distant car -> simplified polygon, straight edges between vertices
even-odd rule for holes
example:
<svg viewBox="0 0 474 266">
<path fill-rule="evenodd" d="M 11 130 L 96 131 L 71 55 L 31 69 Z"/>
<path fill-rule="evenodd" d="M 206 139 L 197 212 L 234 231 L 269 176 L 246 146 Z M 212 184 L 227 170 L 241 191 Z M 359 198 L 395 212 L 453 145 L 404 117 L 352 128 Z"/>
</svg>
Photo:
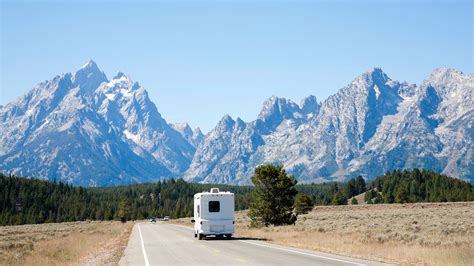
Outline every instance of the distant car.
<svg viewBox="0 0 474 266">
<path fill-rule="evenodd" d="M 169 216 L 164 216 L 163 221 L 167 221 L 171 218 Z"/>
<path fill-rule="evenodd" d="M 151 223 L 156 223 L 156 217 L 151 217 L 150 220 Z"/>
</svg>

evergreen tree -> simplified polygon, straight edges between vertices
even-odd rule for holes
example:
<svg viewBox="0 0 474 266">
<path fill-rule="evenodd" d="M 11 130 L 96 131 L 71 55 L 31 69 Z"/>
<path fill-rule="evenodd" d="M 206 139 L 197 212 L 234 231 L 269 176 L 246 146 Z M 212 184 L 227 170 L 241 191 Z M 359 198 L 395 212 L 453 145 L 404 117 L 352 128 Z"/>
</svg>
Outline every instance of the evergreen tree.
<svg viewBox="0 0 474 266">
<path fill-rule="evenodd" d="M 333 196 L 332 203 L 332 205 L 347 205 L 347 198 L 341 192 L 337 191 Z"/>
<path fill-rule="evenodd" d="M 374 203 L 373 202 L 372 200 L 375 198 L 378 193 L 373 189 L 372 189 L 368 191 L 367 191 L 364 197 L 364 201 L 370 204 Z"/>
<path fill-rule="evenodd" d="M 298 193 L 296 196 L 294 206 L 295 213 L 298 215 L 301 214 L 305 214 L 312 210 L 314 206 L 314 204 L 311 198 L 307 195 L 303 193 Z"/>
<path fill-rule="evenodd" d="M 366 183 L 363 177 L 359 175 L 356 180 L 357 195 L 358 194 L 364 193 L 367 190 L 366 185 Z"/>
<path fill-rule="evenodd" d="M 125 221 L 130 220 L 131 212 L 131 208 L 130 203 L 127 197 L 124 197 L 120 202 L 118 208 L 118 217 L 121 221 Z"/>
<path fill-rule="evenodd" d="M 292 224 L 296 221 L 296 217 L 293 213 L 294 198 L 297 193 L 295 186 L 297 182 L 293 176 L 288 176 L 282 166 L 266 165 L 262 165 L 255 168 L 254 175 L 251 179 L 255 187 L 250 205 L 250 209 L 247 215 L 250 217 L 252 226 L 262 226 Z"/>
<path fill-rule="evenodd" d="M 356 180 L 352 178 L 345 184 L 344 189 L 344 193 L 347 198 L 353 197 L 354 196 L 358 194 L 358 190 Z"/>
</svg>

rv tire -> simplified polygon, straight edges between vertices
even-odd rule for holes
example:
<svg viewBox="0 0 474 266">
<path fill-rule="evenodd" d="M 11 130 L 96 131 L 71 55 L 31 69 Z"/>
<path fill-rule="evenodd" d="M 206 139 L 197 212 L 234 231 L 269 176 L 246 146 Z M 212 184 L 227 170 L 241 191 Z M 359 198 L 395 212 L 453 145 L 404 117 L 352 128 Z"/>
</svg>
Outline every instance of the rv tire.
<svg viewBox="0 0 474 266">
<path fill-rule="evenodd" d="M 201 240 L 204 238 L 204 235 L 203 235 L 199 233 L 198 235 L 198 239 Z"/>
</svg>

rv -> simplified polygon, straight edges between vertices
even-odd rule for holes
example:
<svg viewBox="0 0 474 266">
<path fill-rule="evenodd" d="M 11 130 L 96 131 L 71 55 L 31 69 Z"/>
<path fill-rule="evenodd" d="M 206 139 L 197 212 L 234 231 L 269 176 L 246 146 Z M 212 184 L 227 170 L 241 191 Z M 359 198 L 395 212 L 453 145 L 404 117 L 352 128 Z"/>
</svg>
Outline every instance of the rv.
<svg viewBox="0 0 474 266">
<path fill-rule="evenodd" d="M 234 194 L 230 192 L 220 192 L 218 188 L 211 188 L 210 192 L 205 192 L 194 194 L 194 219 L 191 221 L 194 222 L 194 237 L 198 237 L 200 241 L 207 236 L 213 235 L 217 237 L 223 237 L 230 238 L 234 232 Z"/>
</svg>

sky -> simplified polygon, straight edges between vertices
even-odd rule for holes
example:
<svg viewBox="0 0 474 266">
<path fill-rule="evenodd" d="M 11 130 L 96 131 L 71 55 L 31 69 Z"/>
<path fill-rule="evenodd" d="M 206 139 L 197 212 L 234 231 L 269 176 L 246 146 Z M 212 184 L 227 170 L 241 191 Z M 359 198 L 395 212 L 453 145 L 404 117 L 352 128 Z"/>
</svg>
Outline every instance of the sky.
<svg viewBox="0 0 474 266">
<path fill-rule="evenodd" d="M 146 89 L 162 115 L 169 123 L 187 122 L 193 127 L 200 127 L 205 132 L 211 130 L 225 114 L 251 121 L 256 118 L 265 100 L 273 95 L 289 98 L 296 102 L 309 95 L 315 95 L 321 102 L 371 67 L 380 67 L 393 79 L 420 84 L 437 67 L 452 67 L 467 73 L 473 73 L 474 56 L 473 30 L 474 18 L 473 1 L 368 1 L 148 1 L 20 1 L 0 0 L 1 17 L 0 66 L 0 105 L 4 105 L 29 91 L 38 83 L 62 73 L 74 72 L 92 58 L 110 79 L 119 71 L 125 72 Z"/>
</svg>

